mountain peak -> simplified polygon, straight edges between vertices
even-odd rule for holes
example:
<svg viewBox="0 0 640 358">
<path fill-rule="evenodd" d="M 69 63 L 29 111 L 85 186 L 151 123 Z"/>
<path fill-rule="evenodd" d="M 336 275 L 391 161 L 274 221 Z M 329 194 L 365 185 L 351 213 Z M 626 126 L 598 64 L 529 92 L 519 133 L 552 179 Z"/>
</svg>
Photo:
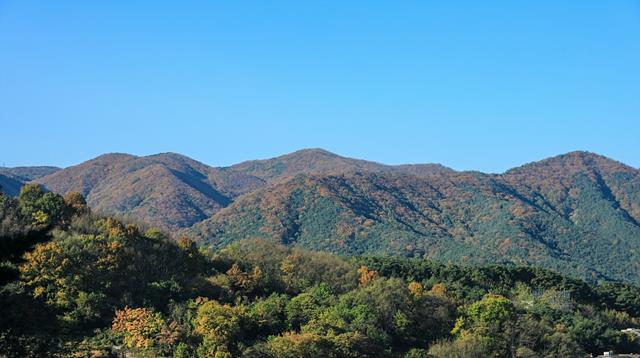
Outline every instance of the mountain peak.
<svg viewBox="0 0 640 358">
<path fill-rule="evenodd" d="M 319 155 L 326 155 L 335 157 L 339 157 L 340 156 L 336 154 L 322 148 L 305 148 L 298 150 L 286 155 L 312 154 Z"/>
<path fill-rule="evenodd" d="M 106 153 L 98 156 L 84 163 L 91 162 L 117 162 L 119 161 L 133 159 L 137 158 L 137 156 L 126 153 L 112 152 L 114 153 Z"/>
<path fill-rule="evenodd" d="M 276 157 L 265 160 L 300 160 L 298 159 L 307 160 L 332 160 L 346 158 L 321 148 L 305 148 L 293 152 Z"/>
<path fill-rule="evenodd" d="M 193 160 L 191 158 L 179 153 L 171 152 L 161 152 L 163 153 L 158 153 L 146 156 L 148 158 L 169 158 L 183 160 Z"/>
<path fill-rule="evenodd" d="M 292 177 L 298 174 L 310 174 L 321 175 L 340 174 L 358 172 L 379 172 L 412 174 L 420 176 L 442 171 L 450 171 L 450 169 L 438 164 L 422 164 L 393 166 L 371 161 L 345 157 L 339 155 L 320 148 L 307 148 L 277 157 L 263 160 L 256 160 L 243 162 L 230 167 L 233 170 L 243 172 L 254 176 L 266 181 L 277 181 Z"/>
<path fill-rule="evenodd" d="M 508 170 L 505 174 L 526 174 L 533 171 L 540 172 L 551 172 L 568 174 L 572 174 L 578 172 L 586 172 L 595 170 L 599 172 L 634 172 L 638 170 L 613 159 L 591 152 L 578 150 L 559 155 L 523 165 L 519 167 Z"/>
<path fill-rule="evenodd" d="M 581 150 L 577 150 L 562 154 L 553 157 L 542 160 L 542 161 L 549 160 L 547 161 L 570 162 L 576 162 L 581 161 L 586 164 L 593 163 L 600 161 L 606 161 L 615 162 L 615 160 L 606 157 L 592 152 Z"/>
</svg>

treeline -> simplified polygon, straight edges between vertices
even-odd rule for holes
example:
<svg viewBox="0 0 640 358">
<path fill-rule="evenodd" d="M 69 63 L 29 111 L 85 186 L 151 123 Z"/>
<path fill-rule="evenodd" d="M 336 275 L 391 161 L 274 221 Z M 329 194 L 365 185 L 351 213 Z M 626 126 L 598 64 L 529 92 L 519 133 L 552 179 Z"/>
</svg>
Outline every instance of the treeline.
<svg viewBox="0 0 640 358">
<path fill-rule="evenodd" d="M 155 228 L 143 232 L 139 227 L 91 213 L 80 194 L 59 195 L 45 192 L 38 186 L 26 185 L 16 200 L 0 194 L 0 279 L 0 357 L 109 357 L 127 354 L 144 357 L 578 357 L 609 351 L 640 352 L 637 338 L 620 330 L 640 326 L 640 287 L 611 283 L 593 285 L 543 269 L 511 266 L 468 267 L 438 264 L 430 261 L 383 257 L 342 258 L 334 255 L 291 248 L 263 240 L 242 240 L 216 252 L 200 248 L 186 237 L 174 241 Z"/>
</svg>

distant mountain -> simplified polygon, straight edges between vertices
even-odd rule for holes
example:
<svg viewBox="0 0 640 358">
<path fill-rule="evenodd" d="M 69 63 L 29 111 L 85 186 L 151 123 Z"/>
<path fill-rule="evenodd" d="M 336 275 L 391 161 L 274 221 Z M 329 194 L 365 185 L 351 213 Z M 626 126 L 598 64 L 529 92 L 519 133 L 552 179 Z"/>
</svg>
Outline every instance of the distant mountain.
<svg viewBox="0 0 640 358">
<path fill-rule="evenodd" d="M 297 176 L 244 195 L 209 219 L 197 224 L 187 232 L 206 244 L 218 247 L 245 237 L 268 237 L 289 244 L 350 255 L 375 253 L 427 257 L 446 262 L 479 263 L 506 263 L 539 265 L 592 280 L 611 279 L 640 283 L 640 171 L 602 156 L 586 152 L 574 152 L 520 167 L 498 175 L 469 172 L 438 171 L 419 176 L 389 172 Z M 277 177 L 261 166 L 253 172 L 264 177 Z"/>
<path fill-rule="evenodd" d="M 230 169 L 258 177 L 268 182 L 283 180 L 301 174 L 313 174 L 318 175 L 341 174 L 360 172 L 372 172 L 381 173 L 388 172 L 424 175 L 432 173 L 453 170 L 439 164 L 424 164 L 392 166 L 369 161 L 343 157 L 322 149 L 305 149 L 271 159 L 249 161 L 231 166 Z"/>
<path fill-rule="evenodd" d="M 12 177 L 6 176 L 0 173 L 0 191 L 1 191 L 11 196 L 14 196 L 18 194 L 20 189 L 23 184 L 24 183 Z"/>
<path fill-rule="evenodd" d="M 126 154 L 107 154 L 73 167 L 67 168 L 36 180 L 50 190 L 59 193 L 77 191 L 85 195 L 90 206 L 99 211 L 118 214 L 124 214 L 134 219 L 167 229 L 171 229 L 189 226 L 212 215 L 216 211 L 230 203 L 234 197 L 263 185 L 263 181 L 257 178 L 233 171 L 213 168 L 181 155 L 172 153 L 166 153 L 143 157 L 138 157 Z"/>
<path fill-rule="evenodd" d="M 14 178 L 15 179 L 24 182 L 30 181 L 50 174 L 60 170 L 60 168 L 51 166 L 24 166 L 20 167 L 0 167 L 0 174 L 3 175 Z"/>
<path fill-rule="evenodd" d="M 104 155 L 78 165 L 61 170 L 35 180 L 50 190 L 59 193 L 77 191 L 86 196 L 90 207 L 107 213 L 120 214 L 166 229 L 184 228 L 209 217 L 241 195 L 262 187 L 269 183 L 276 182 L 301 174 L 337 174 L 363 171 L 378 172 L 403 172 L 420 174 L 452 170 L 436 164 L 392 166 L 343 157 L 318 149 L 310 149 L 267 160 L 247 162 L 224 168 L 214 168 L 178 154 L 167 153 L 143 157 L 117 153 Z"/>
<path fill-rule="evenodd" d="M 49 166 L 24 166 L 22 167 L 0 167 L 0 190 L 12 196 L 18 195 L 22 185 L 27 182 L 33 180 L 60 170 L 60 168 Z"/>
</svg>

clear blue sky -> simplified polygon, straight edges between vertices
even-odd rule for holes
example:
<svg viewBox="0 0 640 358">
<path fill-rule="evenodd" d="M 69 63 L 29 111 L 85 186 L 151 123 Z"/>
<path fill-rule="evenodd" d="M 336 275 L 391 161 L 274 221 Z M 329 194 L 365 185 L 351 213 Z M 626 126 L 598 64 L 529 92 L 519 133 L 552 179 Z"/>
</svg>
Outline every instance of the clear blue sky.
<svg viewBox="0 0 640 358">
<path fill-rule="evenodd" d="M 346 1 L 324 2 L 294 1 L 52 1 L 0 0 L 0 162 L 9 166 L 43 164 L 68 166 L 107 152 L 125 152 L 141 155 L 170 151 L 182 153 L 211 165 L 226 165 L 248 159 L 270 157 L 306 147 L 321 147 L 345 155 L 389 163 L 440 162 L 454 168 L 497 172 L 519 164 L 578 149 L 594 151 L 640 167 L 640 1 Z"/>
</svg>

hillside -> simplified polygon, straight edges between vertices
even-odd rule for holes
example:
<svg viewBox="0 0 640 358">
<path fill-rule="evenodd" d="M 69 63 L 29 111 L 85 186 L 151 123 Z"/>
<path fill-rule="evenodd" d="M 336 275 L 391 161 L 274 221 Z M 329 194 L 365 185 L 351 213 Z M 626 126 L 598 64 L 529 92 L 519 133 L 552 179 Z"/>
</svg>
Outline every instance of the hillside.
<svg viewBox="0 0 640 358">
<path fill-rule="evenodd" d="M 318 149 L 310 149 L 267 160 L 248 162 L 224 168 L 214 168 L 178 154 L 166 153 L 143 157 L 117 153 L 104 155 L 78 165 L 61 170 L 35 180 L 50 190 L 62 194 L 76 190 L 86 196 L 90 206 L 96 210 L 111 214 L 119 214 L 166 229 L 184 228 L 207 218 L 233 201 L 236 197 L 262 187 L 268 183 L 281 181 L 299 174 L 310 173 L 319 174 L 361 172 L 404 172 L 421 174 L 451 170 L 436 164 L 392 166 L 343 157 Z"/>
<path fill-rule="evenodd" d="M 229 204 L 234 197 L 248 190 L 262 185 L 262 180 L 239 173 L 212 168 L 189 158 L 174 153 L 165 153 L 144 157 L 138 157 L 126 154 L 108 154 L 35 180 L 50 190 L 57 193 L 79 192 L 86 196 L 89 205 L 98 211 L 114 214 L 122 214 L 136 220 L 167 229 L 185 227 L 208 217 L 221 208 Z"/>
<path fill-rule="evenodd" d="M 322 176 L 310 175 L 297 177 L 244 196 L 206 221 L 196 224 L 188 233 L 216 248 L 249 236 L 275 238 L 284 243 L 349 255 L 379 253 L 431 258 L 443 262 L 532 264 L 567 272 L 591 280 L 610 279 L 640 282 L 640 209 L 640 171 L 604 157 L 584 152 L 575 152 L 516 168 L 500 175 L 492 175 L 473 172 L 437 172 L 422 177 L 391 173 L 364 173 Z"/>
</svg>

